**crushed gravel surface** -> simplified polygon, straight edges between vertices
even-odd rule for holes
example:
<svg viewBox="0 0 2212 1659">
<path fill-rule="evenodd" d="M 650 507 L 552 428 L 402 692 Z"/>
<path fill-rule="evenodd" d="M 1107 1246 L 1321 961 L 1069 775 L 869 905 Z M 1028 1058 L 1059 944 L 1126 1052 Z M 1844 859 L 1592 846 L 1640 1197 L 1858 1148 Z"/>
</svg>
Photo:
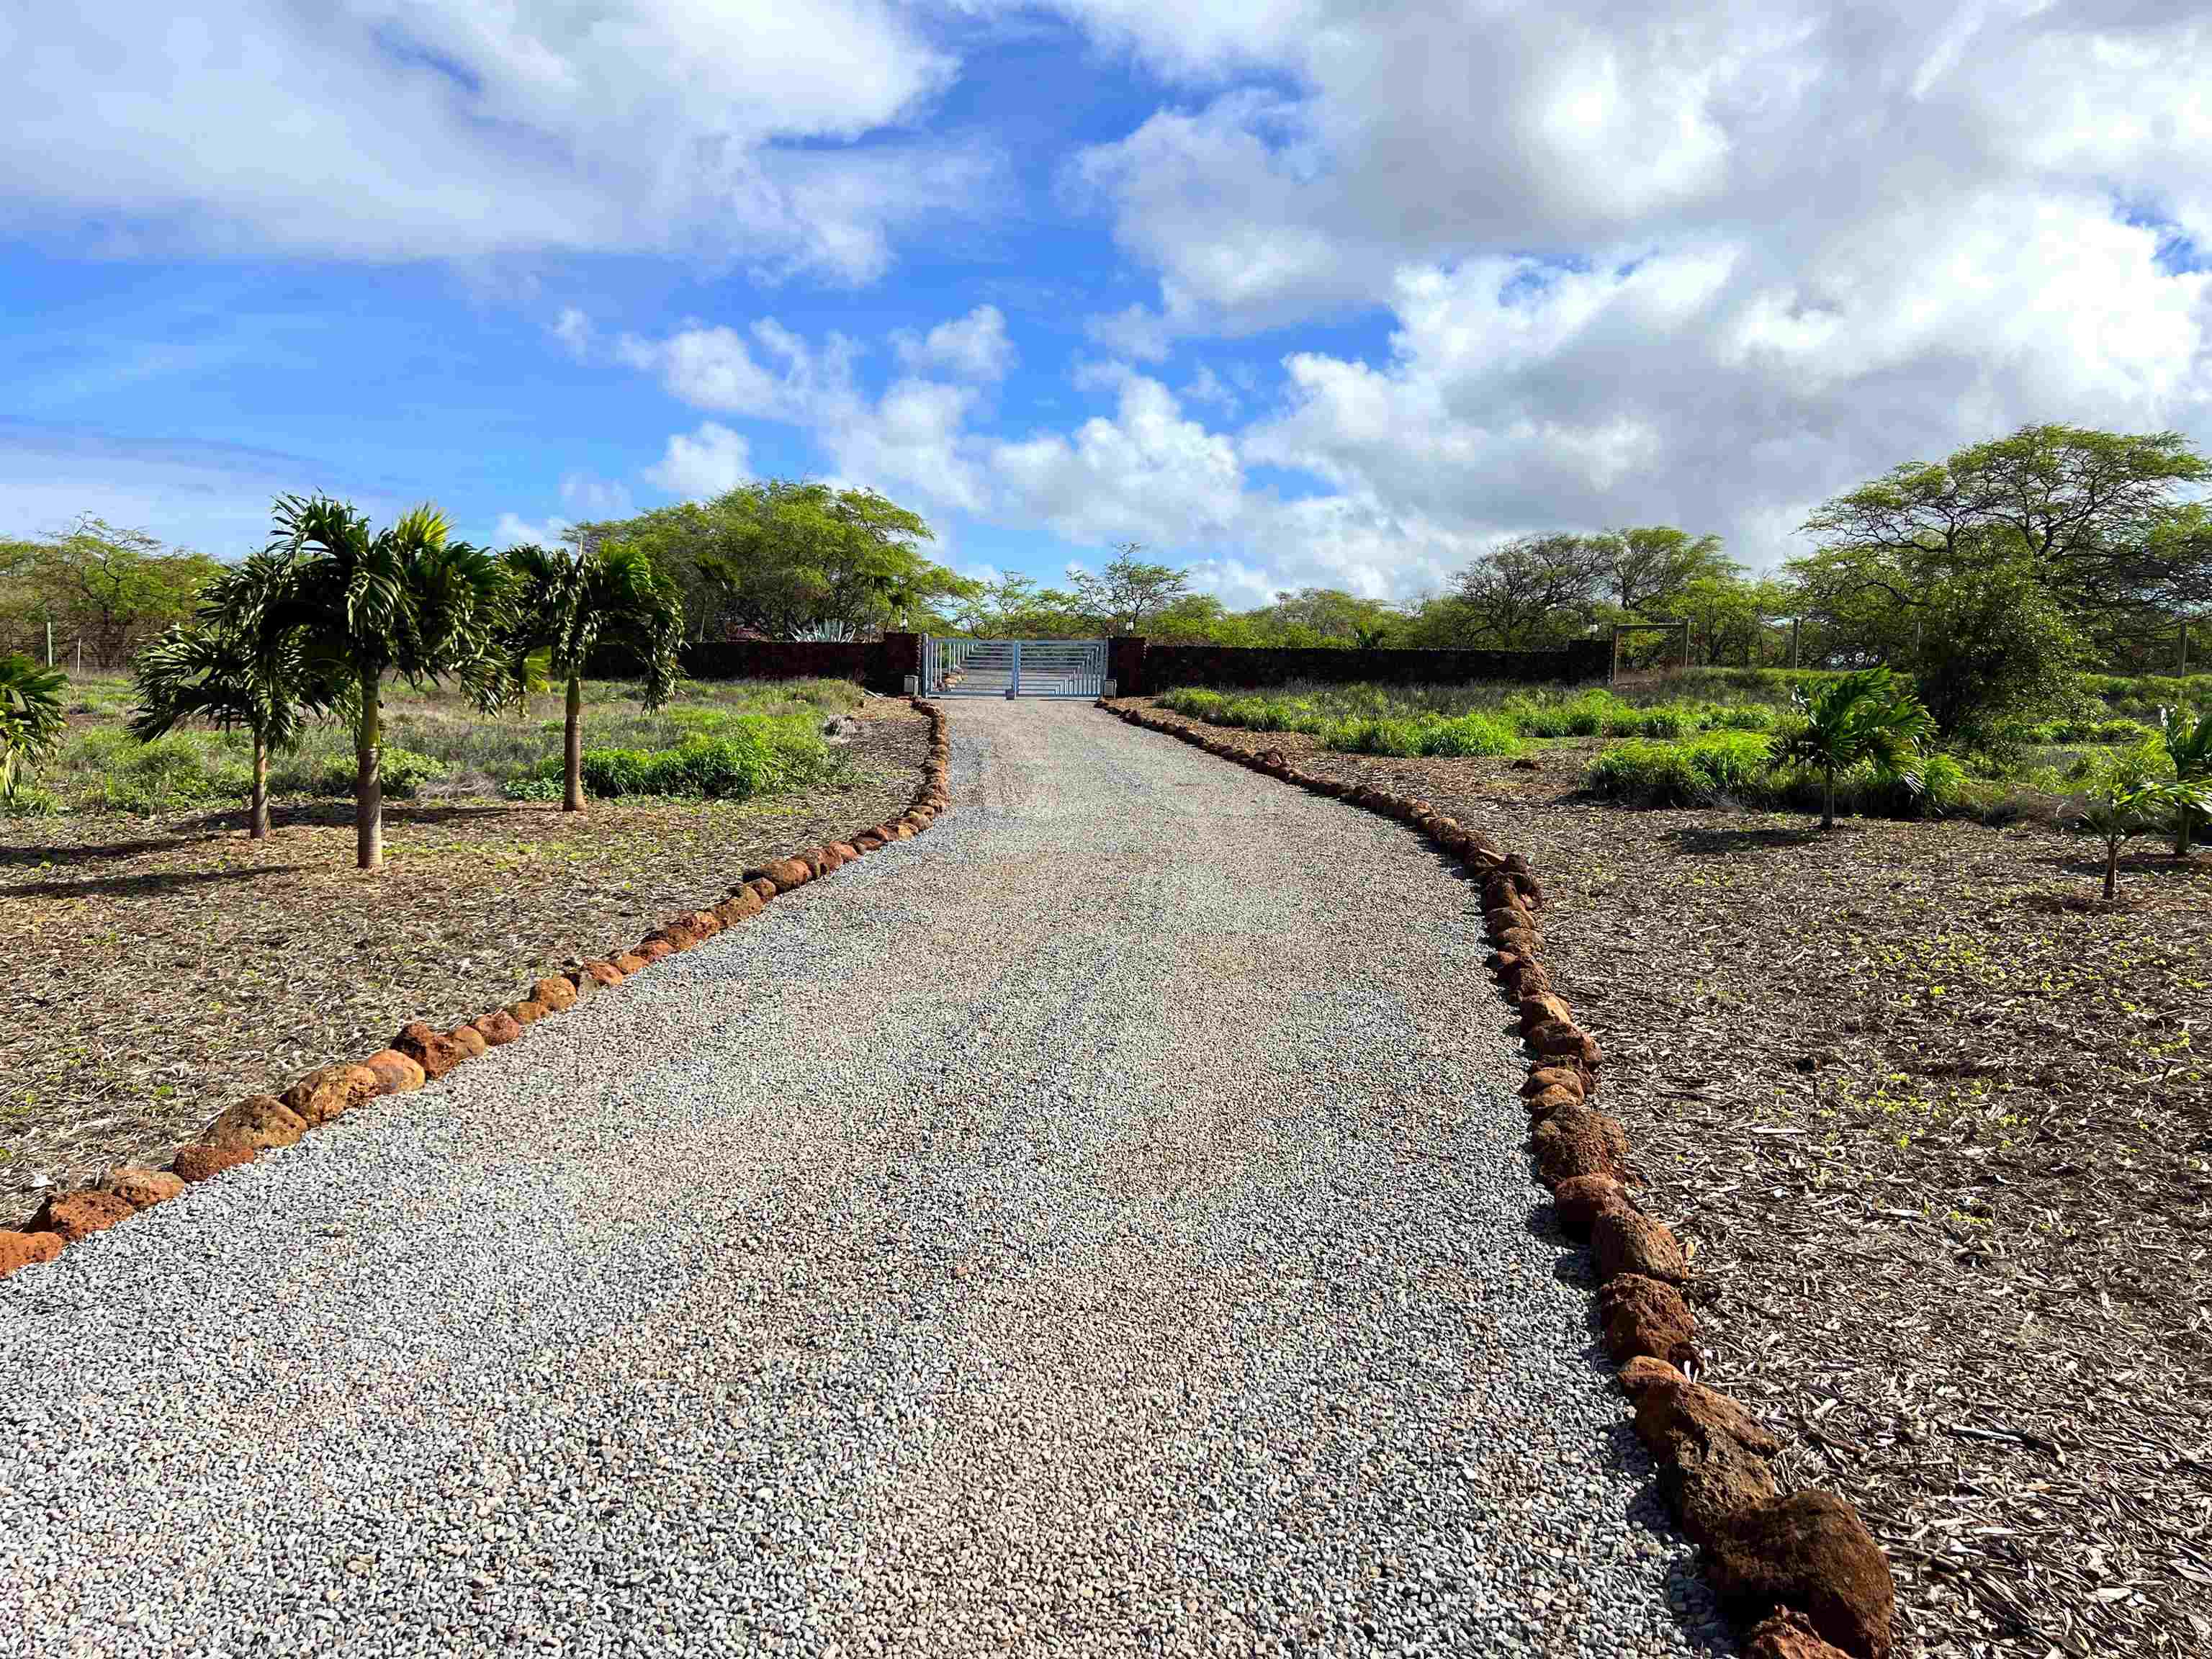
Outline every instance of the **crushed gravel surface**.
<svg viewBox="0 0 2212 1659">
<path fill-rule="evenodd" d="M 0 1285 L 0 1653 L 637 1652 L 1679 1654 L 1726 1646 L 1590 1339 L 1586 1289 L 1528 1177 L 1504 1012 L 1486 986 L 1478 896 L 1391 823 L 1245 775 L 1083 705 L 955 704 L 953 811 L 918 842 L 890 847 L 416 1095 L 381 1102 Z"/>
</svg>

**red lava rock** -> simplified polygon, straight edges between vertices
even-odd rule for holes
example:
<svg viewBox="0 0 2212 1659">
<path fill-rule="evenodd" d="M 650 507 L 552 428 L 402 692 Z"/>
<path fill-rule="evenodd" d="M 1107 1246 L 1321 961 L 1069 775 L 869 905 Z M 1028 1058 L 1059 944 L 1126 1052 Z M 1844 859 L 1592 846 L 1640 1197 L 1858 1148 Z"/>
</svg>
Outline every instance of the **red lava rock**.
<svg viewBox="0 0 2212 1659">
<path fill-rule="evenodd" d="M 700 909 L 686 913 L 678 919 L 685 926 L 690 928 L 696 936 L 702 940 L 716 936 L 722 930 L 720 920 L 711 909 Z"/>
<path fill-rule="evenodd" d="M 1494 941 L 1501 950 L 1510 951 L 1525 959 L 1534 959 L 1540 955 L 1541 945 L 1540 935 L 1532 927 L 1511 927 L 1492 935 Z"/>
<path fill-rule="evenodd" d="M 764 904 L 776 896 L 780 890 L 773 881 L 764 878 L 747 883 L 747 886 Z"/>
<path fill-rule="evenodd" d="M 884 838 L 873 830 L 868 830 L 855 837 L 854 844 L 863 854 L 879 849 L 884 844 Z"/>
<path fill-rule="evenodd" d="M 1660 1489 L 1690 1537 L 1707 1544 L 1736 1517 L 1771 1503 L 1779 1493 L 1766 1457 L 1780 1450 L 1779 1443 L 1733 1400 L 1686 1379 L 1671 1367 L 1658 1367 L 1633 1379 L 1623 1376 L 1637 1402 L 1636 1431 L 1661 1466 Z"/>
<path fill-rule="evenodd" d="M 180 1147 L 173 1158 L 171 1169 L 185 1183 L 194 1183 L 209 1179 L 230 1169 L 252 1162 L 258 1155 L 254 1149 L 244 1146 L 216 1147 L 202 1144 Z"/>
<path fill-rule="evenodd" d="M 1552 1089 L 1565 1089 L 1571 1091 L 1579 1102 L 1586 1094 L 1582 1073 L 1575 1068 L 1562 1066 L 1540 1066 L 1532 1068 L 1521 1090 L 1523 1098 L 1533 1098 Z"/>
<path fill-rule="evenodd" d="M 1564 1000 L 1548 992 L 1524 993 L 1519 1004 L 1519 1016 L 1522 1029 L 1524 1034 L 1548 1023 L 1572 1025 L 1572 1011 Z"/>
<path fill-rule="evenodd" d="M 1524 1042 L 1539 1056 L 1559 1056 L 1594 1071 L 1602 1063 L 1602 1050 L 1595 1038 L 1567 1022 L 1548 1021 L 1524 1031 Z"/>
<path fill-rule="evenodd" d="M 500 1046 L 517 1040 L 523 1035 L 520 1024 L 505 1009 L 496 1009 L 481 1017 L 471 1024 L 489 1046 Z"/>
<path fill-rule="evenodd" d="M 715 907 L 714 914 L 726 931 L 760 914 L 765 907 L 759 896 L 750 890 L 740 888 L 738 892 Z"/>
<path fill-rule="evenodd" d="M 1516 929 L 1533 930 L 1534 924 L 1529 914 L 1516 902 L 1511 905 L 1492 908 L 1486 911 L 1485 919 L 1486 930 L 1492 939 L 1501 938 L 1504 933 Z"/>
<path fill-rule="evenodd" d="M 1624 1274 L 1604 1284 L 1597 1293 L 1596 1310 L 1609 1352 L 1618 1364 L 1640 1355 L 1669 1361 L 1690 1349 L 1695 1332 L 1695 1320 L 1679 1289 L 1664 1282 Z"/>
<path fill-rule="evenodd" d="M 426 1080 L 435 1080 L 449 1073 L 468 1056 L 465 1051 L 450 1037 L 419 1020 L 404 1025 L 390 1047 L 411 1059 L 420 1066 Z"/>
<path fill-rule="evenodd" d="M 1849 1656 L 1820 1638 L 1802 1614 L 1787 1607 L 1774 1613 L 1751 1632 L 1741 1651 L 1744 1659 L 1849 1659 Z"/>
<path fill-rule="evenodd" d="M 465 1058 L 476 1058 L 487 1052 L 489 1045 L 481 1032 L 471 1024 L 465 1023 L 453 1029 L 446 1034 L 448 1039 L 460 1048 Z"/>
<path fill-rule="evenodd" d="M 1626 1206 L 1626 1190 L 1620 1182 L 1605 1174 L 1575 1176 L 1561 1182 L 1553 1194 L 1554 1209 L 1563 1231 L 1577 1241 L 1587 1238 L 1595 1220 L 1604 1211 Z"/>
<path fill-rule="evenodd" d="M 294 1145 L 306 1133 L 307 1125 L 274 1096 L 252 1096 L 231 1106 L 208 1125 L 200 1138 L 203 1144 L 216 1146 L 247 1146 L 257 1152 Z"/>
<path fill-rule="evenodd" d="M 599 986 L 611 988 L 621 985 L 626 977 L 623 971 L 608 961 L 595 959 L 583 964 L 583 972 Z M 758 902 L 755 901 L 755 910 L 758 908 Z"/>
<path fill-rule="evenodd" d="M 25 1231 L 53 1234 L 68 1245 L 95 1232 L 101 1231 L 135 1213 L 135 1206 L 125 1198 L 112 1192 L 83 1191 L 49 1194 Z"/>
<path fill-rule="evenodd" d="M 830 850 L 836 854 L 841 862 L 849 862 L 860 856 L 860 850 L 853 844 L 841 842 L 830 844 Z"/>
<path fill-rule="evenodd" d="M 531 988 L 531 998 L 542 1005 L 550 1012 L 559 1012 L 574 1007 L 578 999 L 577 988 L 568 980 L 561 976 L 550 976 L 535 981 Z"/>
<path fill-rule="evenodd" d="M 774 861 L 766 867 L 767 878 L 781 890 L 790 890 L 812 878 L 813 872 L 805 863 L 797 859 L 783 859 Z"/>
<path fill-rule="evenodd" d="M 666 939 L 655 933 L 641 941 L 634 954 L 647 964 L 656 963 L 677 953 L 676 947 Z"/>
<path fill-rule="evenodd" d="M 386 1048 L 368 1057 L 361 1064 L 376 1076 L 379 1095 L 387 1095 L 412 1091 L 422 1087 L 426 1079 L 422 1068 L 414 1059 L 395 1049 Z"/>
<path fill-rule="evenodd" d="M 61 1254 L 64 1242 L 59 1235 L 51 1232 L 0 1230 L 0 1279 L 4 1279 L 26 1267 L 52 1261 Z"/>
<path fill-rule="evenodd" d="M 137 1166 L 118 1166 L 107 1171 L 99 1183 L 99 1189 L 120 1199 L 136 1211 L 167 1200 L 181 1193 L 185 1183 L 175 1174 Z"/>
<path fill-rule="evenodd" d="M 645 953 L 647 945 L 655 943 L 665 945 L 671 954 L 691 950 L 700 942 L 699 936 L 681 921 L 665 924 L 648 933 L 639 947 L 641 953 Z"/>
<path fill-rule="evenodd" d="M 1524 1103 L 1532 1119 L 1540 1121 L 1566 1107 L 1581 1105 L 1584 1098 L 1579 1091 L 1554 1086 L 1525 1098 Z"/>
<path fill-rule="evenodd" d="M 1723 1603 L 1743 1617 L 1762 1619 L 1784 1607 L 1796 1610 L 1818 1637 L 1857 1659 L 1886 1659 L 1891 1650 L 1895 1587 L 1888 1561 L 1850 1504 L 1832 1492 L 1802 1492 L 1729 1518 L 1705 1547 L 1708 1578 Z"/>
<path fill-rule="evenodd" d="M 526 1028 L 545 1018 L 552 1011 L 533 998 L 521 1000 L 508 1007 L 507 1012 L 519 1025 Z"/>
<path fill-rule="evenodd" d="M 1688 1278 L 1687 1261 L 1680 1242 L 1666 1225 L 1638 1211 L 1624 1208 L 1595 1217 L 1590 1237 L 1592 1253 L 1601 1281 L 1626 1272 L 1680 1285 Z"/>
<path fill-rule="evenodd" d="M 1625 1182 L 1627 1177 L 1627 1143 L 1624 1127 L 1616 1120 L 1585 1106 L 1562 1107 L 1537 1126 L 1532 1136 L 1532 1146 L 1544 1183 L 1554 1190 L 1565 1181 L 1577 1176 L 1603 1175 Z"/>
<path fill-rule="evenodd" d="M 375 1073 L 361 1064 L 347 1063 L 320 1067 L 292 1084 L 281 1097 L 284 1104 L 309 1127 L 319 1126 L 383 1092 Z"/>
</svg>

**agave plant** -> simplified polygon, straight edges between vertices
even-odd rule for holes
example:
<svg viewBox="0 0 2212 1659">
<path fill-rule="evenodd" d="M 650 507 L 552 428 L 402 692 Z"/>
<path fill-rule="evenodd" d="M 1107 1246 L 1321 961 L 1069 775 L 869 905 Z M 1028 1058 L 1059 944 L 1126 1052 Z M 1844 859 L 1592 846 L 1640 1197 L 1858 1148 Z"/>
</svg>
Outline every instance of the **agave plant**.
<svg viewBox="0 0 2212 1659">
<path fill-rule="evenodd" d="M 1909 688 L 1897 682 L 1889 668 L 1881 666 L 1840 676 L 1809 696 L 1801 689 L 1796 695 L 1802 726 L 1776 736 L 1773 750 L 1778 763 L 1802 762 L 1822 770 L 1826 784 L 1821 825 L 1824 831 L 1833 828 L 1838 775 L 1869 760 L 1897 777 L 1907 790 L 1917 795 L 1923 786 L 1922 750 L 1936 729 L 1932 716 Z"/>
<path fill-rule="evenodd" d="M 2212 707 L 2203 711 L 2192 723 L 2184 710 L 2161 707 L 2160 712 L 2160 735 L 2179 782 L 2212 785 Z M 2208 813 L 2201 807 L 2179 804 L 2174 812 L 2174 855 L 2178 860 L 2190 857 L 2197 832 L 2207 823 Z"/>
<path fill-rule="evenodd" d="M 659 708 L 672 695 L 677 679 L 677 649 L 682 635 L 681 597 L 658 580 L 649 558 L 641 549 L 610 543 L 580 554 L 527 544 L 511 548 L 501 557 L 512 584 L 507 643 L 514 676 L 526 682 L 541 658 L 548 678 L 562 684 L 565 693 L 564 811 L 581 811 L 585 804 L 581 775 L 581 683 L 586 663 L 597 647 L 612 645 L 635 659 L 644 669 L 641 701 L 648 711 Z"/>
<path fill-rule="evenodd" d="M 451 538 L 449 522 L 433 505 L 422 505 L 378 532 L 352 506 L 322 496 L 278 498 L 270 550 L 288 563 L 281 626 L 298 629 L 303 658 L 310 670 L 351 687 L 356 729 L 357 864 L 365 871 L 381 865 L 380 685 L 386 673 L 395 673 L 414 685 L 456 679 L 488 713 L 509 702 L 516 691 L 507 655 L 508 583 L 505 569 L 490 552 Z"/>
<path fill-rule="evenodd" d="M 61 672 L 40 668 L 27 654 L 13 653 L 0 658 L 0 804 L 12 800 L 27 772 L 58 744 L 65 726 L 62 695 L 66 678 Z"/>
</svg>

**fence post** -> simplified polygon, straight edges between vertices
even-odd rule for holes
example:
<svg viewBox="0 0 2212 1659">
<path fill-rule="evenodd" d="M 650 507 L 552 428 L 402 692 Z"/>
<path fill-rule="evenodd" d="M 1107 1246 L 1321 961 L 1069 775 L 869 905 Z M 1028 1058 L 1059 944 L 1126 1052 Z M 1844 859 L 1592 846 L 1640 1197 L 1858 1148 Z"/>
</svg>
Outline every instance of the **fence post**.
<svg viewBox="0 0 2212 1659">
<path fill-rule="evenodd" d="M 1686 619 L 1682 624 L 1683 640 L 1681 665 L 1686 672 L 1692 667 L 1692 647 L 1691 623 Z"/>
<path fill-rule="evenodd" d="M 1800 638 L 1802 624 L 1802 617 L 1793 616 L 1791 619 L 1790 656 L 1790 667 L 1793 672 L 1800 667 Z"/>
<path fill-rule="evenodd" d="M 2185 677 L 2188 670 L 2190 635 L 2190 623 L 2185 619 L 2179 625 L 2179 674 Z"/>
<path fill-rule="evenodd" d="M 54 652 L 52 624 L 50 618 L 45 623 L 46 639 L 46 667 L 51 671 L 54 665 Z"/>
</svg>

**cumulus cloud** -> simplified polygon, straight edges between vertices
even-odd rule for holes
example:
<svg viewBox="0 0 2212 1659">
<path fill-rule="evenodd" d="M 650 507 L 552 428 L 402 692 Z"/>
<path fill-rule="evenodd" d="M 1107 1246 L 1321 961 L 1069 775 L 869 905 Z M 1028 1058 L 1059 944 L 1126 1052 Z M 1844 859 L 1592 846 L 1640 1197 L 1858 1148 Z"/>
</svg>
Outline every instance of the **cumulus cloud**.
<svg viewBox="0 0 2212 1659">
<path fill-rule="evenodd" d="M 896 352 L 903 366 L 915 372 L 942 371 L 964 380 L 989 383 L 1003 380 L 1016 362 L 1016 352 L 1007 331 L 1004 315 L 995 306 L 980 305 L 964 317 L 938 325 L 922 337 L 911 331 L 896 331 L 891 337 Z"/>
<path fill-rule="evenodd" d="M 644 473 L 647 480 L 660 488 L 688 500 L 708 500 L 744 484 L 750 479 L 749 444 L 743 435 L 720 423 L 708 420 L 691 433 L 670 435 L 661 460 Z"/>
<path fill-rule="evenodd" d="M 957 63 L 927 38 L 913 12 L 883 0 L 823 0 L 801 9 L 763 0 L 616 0 L 589 7 L 471 3 L 470 0 L 341 0 L 304 9 L 281 0 L 239 0 L 219 18 L 137 4 L 30 9 L 10 21 L 0 58 L 0 223 L 15 234 L 107 252 L 295 253 L 367 259 L 470 257 L 545 248 L 678 253 L 858 282 L 884 270 L 897 227 L 971 207 L 998 163 L 970 142 L 899 137 L 955 76 Z M 85 88 L 99 88 L 99 119 L 86 118 Z"/>
<path fill-rule="evenodd" d="M 1097 545 L 1127 538 L 1178 545 L 1220 535 L 1233 527 L 1243 509 L 1243 472 L 1232 440 L 1186 417 L 1173 393 L 1157 380 L 1130 373 L 1123 378 L 1116 414 L 1087 420 L 1072 434 L 1048 433 L 992 447 L 991 469 L 1011 511 L 1041 520 L 1069 541 Z"/>
<path fill-rule="evenodd" d="M 1156 276 L 1157 301 L 1092 321 L 1092 334 L 1164 356 L 1180 338 L 1282 331 L 1287 398 L 1231 435 L 1244 463 L 1307 473 L 1327 493 L 1282 504 L 1248 493 L 1237 521 L 1253 556 L 1311 570 L 1397 568 L 1390 586 L 1411 592 L 1467 546 L 1526 528 L 1668 519 L 1729 535 L 1738 556 L 1765 564 L 1797 547 L 1790 530 L 1818 500 L 1891 465 L 2039 419 L 2191 431 L 2212 444 L 2212 298 L 2200 251 L 2212 248 L 2212 107 L 2197 88 L 2212 27 L 2187 7 L 2132 4 L 1846 7 L 1795 0 L 1749 11 L 1710 0 L 1486 6 L 1414 0 L 1381 13 L 1354 0 L 1206 0 L 1165 9 L 1121 0 L 1063 0 L 1063 8 L 1186 92 L 1122 137 L 1084 151 L 1066 169 L 1073 199 L 1104 212 L 1122 249 Z M 1381 304 L 1395 323 L 1386 352 L 1300 349 L 1295 328 Z"/>
<path fill-rule="evenodd" d="M 539 521 L 528 520 L 508 510 L 500 514 L 494 531 L 492 546 L 501 549 L 526 544 L 557 548 L 571 521 L 556 515 Z"/>
</svg>

